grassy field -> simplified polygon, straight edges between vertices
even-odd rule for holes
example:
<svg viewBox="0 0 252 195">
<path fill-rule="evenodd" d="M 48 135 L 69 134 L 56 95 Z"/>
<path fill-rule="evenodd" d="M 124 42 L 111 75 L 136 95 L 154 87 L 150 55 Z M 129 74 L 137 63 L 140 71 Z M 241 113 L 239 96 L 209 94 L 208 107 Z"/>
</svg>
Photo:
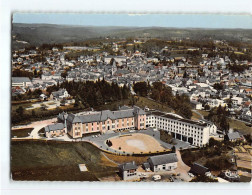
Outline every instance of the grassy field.
<svg viewBox="0 0 252 195">
<path fill-rule="evenodd" d="M 209 115 L 209 112 L 207 111 L 201 110 L 197 110 L 197 112 L 198 112 L 205 117 Z"/>
<path fill-rule="evenodd" d="M 29 180 L 72 181 L 97 181 L 101 177 L 114 175 L 117 170 L 117 165 L 111 162 L 102 156 L 101 152 L 95 147 L 87 143 L 62 143 L 35 141 L 12 141 L 11 146 L 11 172 L 13 180 Z M 86 164 L 89 171 L 87 172 L 80 172 L 78 164 Z"/>
<path fill-rule="evenodd" d="M 129 162 L 135 161 L 137 164 L 141 164 L 147 161 L 148 157 L 148 156 L 141 157 L 129 156 L 122 156 L 106 153 L 104 153 L 108 158 L 117 163 L 120 164 L 124 163 Z"/>
<path fill-rule="evenodd" d="M 193 111 L 192 110 L 192 114 L 193 114 L 191 118 L 193 120 L 200 120 L 201 118 L 201 116 L 197 113 Z"/>
<path fill-rule="evenodd" d="M 171 143 L 172 136 L 167 133 L 169 132 L 162 130 L 160 130 L 160 139 L 165 142 L 167 143 Z"/>
<path fill-rule="evenodd" d="M 232 119 L 230 119 L 229 126 L 230 124 L 230 128 L 236 129 L 240 131 L 241 133 L 246 134 L 251 134 L 252 132 L 252 127 L 246 126 L 246 124 L 240 121 Z"/>
<path fill-rule="evenodd" d="M 165 112 L 173 112 L 173 109 L 163 104 L 157 102 L 153 100 L 149 99 L 145 97 L 138 97 L 139 99 L 136 103 L 136 105 L 142 108 L 144 108 L 146 106 L 151 109 L 155 109 Z"/>
<path fill-rule="evenodd" d="M 17 136 L 15 137 L 19 138 L 26 137 L 30 135 L 28 134 L 32 132 L 31 131 L 34 129 L 32 128 L 23 128 L 25 129 L 11 130 L 11 137 Z"/>
</svg>

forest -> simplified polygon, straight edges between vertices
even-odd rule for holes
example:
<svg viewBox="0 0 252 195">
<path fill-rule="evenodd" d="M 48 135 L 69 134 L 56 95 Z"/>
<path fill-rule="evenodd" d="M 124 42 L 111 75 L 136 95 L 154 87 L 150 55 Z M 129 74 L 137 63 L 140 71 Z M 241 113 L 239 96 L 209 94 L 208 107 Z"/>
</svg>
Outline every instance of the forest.
<svg viewBox="0 0 252 195">
<path fill-rule="evenodd" d="M 159 82 L 154 82 L 151 87 L 148 83 L 144 82 L 137 82 L 139 83 L 135 83 L 133 88 L 136 93 L 137 94 L 144 97 L 148 96 L 155 101 L 163 103 L 175 110 L 176 113 L 183 116 L 184 117 L 190 119 L 192 116 L 190 101 L 188 96 L 183 94 L 181 95 L 177 94 L 174 96 L 171 88 L 164 85 L 163 83 Z"/>
</svg>

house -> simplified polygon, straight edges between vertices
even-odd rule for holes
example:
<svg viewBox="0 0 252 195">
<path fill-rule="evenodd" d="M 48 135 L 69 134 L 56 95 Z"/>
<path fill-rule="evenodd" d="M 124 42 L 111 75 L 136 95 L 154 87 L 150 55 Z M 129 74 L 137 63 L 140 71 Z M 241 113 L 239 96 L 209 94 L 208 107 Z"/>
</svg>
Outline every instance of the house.
<svg viewBox="0 0 252 195">
<path fill-rule="evenodd" d="M 243 98 L 241 97 L 233 97 L 232 99 L 231 97 L 232 103 L 235 107 L 236 106 L 241 105 L 241 104 L 243 100 Z"/>
<path fill-rule="evenodd" d="M 44 94 L 41 94 L 39 98 L 44 101 L 45 99 L 46 101 L 48 97 Z"/>
<path fill-rule="evenodd" d="M 53 100 L 64 99 L 70 97 L 70 96 L 67 91 L 66 89 L 59 89 L 58 91 L 54 92 L 51 93 L 50 98 L 51 100 L 55 99 Z"/>
<path fill-rule="evenodd" d="M 172 154 L 167 154 L 155 156 L 149 157 L 148 160 L 147 160 L 150 165 L 150 169 L 154 172 L 161 171 L 166 171 L 173 170 L 177 168 L 177 164 L 178 160 L 176 154 L 174 153 L 170 153 Z"/>
<path fill-rule="evenodd" d="M 195 175 L 205 175 L 206 172 L 208 172 L 208 168 L 203 166 L 204 165 L 197 164 L 199 163 L 194 163 L 191 168 L 189 172 Z"/>
<path fill-rule="evenodd" d="M 137 173 L 137 169 L 138 167 L 134 161 L 132 162 L 130 162 L 119 165 L 119 174 L 122 178 L 124 180 L 136 180 L 138 177 Z"/>
<path fill-rule="evenodd" d="M 142 166 L 145 171 L 150 171 L 150 164 L 147 162 L 143 163 L 143 166 Z"/>
<path fill-rule="evenodd" d="M 31 85 L 32 84 L 30 79 L 27 77 L 12 77 L 12 87 L 27 87 Z"/>
<path fill-rule="evenodd" d="M 240 134 L 237 132 L 231 132 L 233 133 L 228 133 L 226 137 L 228 140 L 229 141 L 234 141 L 242 139 L 241 138 Z"/>
<path fill-rule="evenodd" d="M 62 136 L 65 134 L 65 127 L 63 123 L 57 123 L 55 124 L 46 126 L 45 129 L 45 134 L 47 138 L 51 137 L 55 137 Z"/>
<path fill-rule="evenodd" d="M 199 110 L 203 109 L 202 108 L 202 103 L 195 101 L 191 101 L 191 103 L 194 109 Z"/>
</svg>

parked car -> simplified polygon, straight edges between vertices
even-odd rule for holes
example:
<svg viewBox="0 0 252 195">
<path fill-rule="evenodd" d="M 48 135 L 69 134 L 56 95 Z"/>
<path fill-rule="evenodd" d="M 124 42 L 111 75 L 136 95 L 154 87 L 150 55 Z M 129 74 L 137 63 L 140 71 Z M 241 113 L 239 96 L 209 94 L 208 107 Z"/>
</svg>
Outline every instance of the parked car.
<svg viewBox="0 0 252 195">
<path fill-rule="evenodd" d="M 161 180 L 161 176 L 159 175 L 155 175 L 151 178 L 155 181 Z"/>
</svg>

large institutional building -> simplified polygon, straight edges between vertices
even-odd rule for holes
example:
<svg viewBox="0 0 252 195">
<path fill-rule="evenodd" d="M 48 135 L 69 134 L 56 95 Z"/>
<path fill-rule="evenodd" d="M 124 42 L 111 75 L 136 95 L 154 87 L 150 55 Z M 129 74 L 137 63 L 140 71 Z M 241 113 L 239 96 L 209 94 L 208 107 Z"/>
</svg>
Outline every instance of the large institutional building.
<svg viewBox="0 0 252 195">
<path fill-rule="evenodd" d="M 138 107 L 134 106 L 133 108 L 124 106 L 117 111 L 103 110 L 105 111 L 93 111 L 76 114 L 70 114 L 62 113 L 58 115 L 58 122 L 64 123 L 68 134 L 74 138 L 81 138 L 85 134 L 99 132 L 104 133 L 111 131 L 130 129 L 142 130 L 151 127 L 164 130 L 171 134 L 174 138 L 188 142 L 193 145 L 200 147 L 208 143 L 211 134 L 216 134 L 217 129 L 215 125 L 210 123 L 204 122 L 198 122 L 187 119 L 185 119 L 178 115 L 169 113 L 165 113 L 158 111 L 145 111 Z"/>
<path fill-rule="evenodd" d="M 95 111 L 87 112 L 76 114 L 64 114 L 66 113 L 59 114 L 58 119 L 59 122 L 64 122 L 67 129 L 67 133 L 74 138 L 79 138 L 83 136 L 83 134 L 99 132 L 104 133 L 108 131 L 122 130 L 129 129 L 138 129 L 136 130 L 146 129 L 146 115 L 145 111 L 140 108 L 135 106 L 132 108 L 124 106 L 117 111 L 103 110 L 105 111 Z"/>
</svg>

